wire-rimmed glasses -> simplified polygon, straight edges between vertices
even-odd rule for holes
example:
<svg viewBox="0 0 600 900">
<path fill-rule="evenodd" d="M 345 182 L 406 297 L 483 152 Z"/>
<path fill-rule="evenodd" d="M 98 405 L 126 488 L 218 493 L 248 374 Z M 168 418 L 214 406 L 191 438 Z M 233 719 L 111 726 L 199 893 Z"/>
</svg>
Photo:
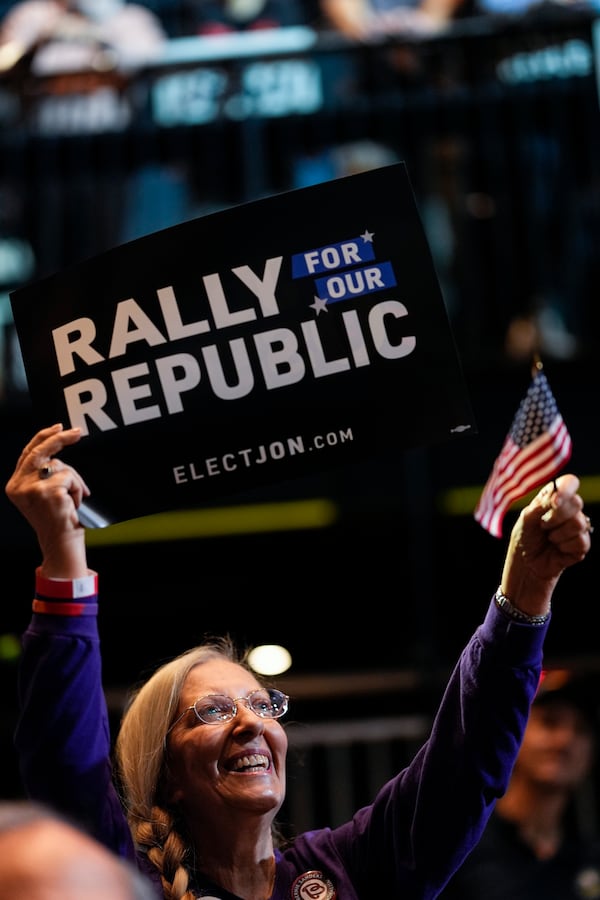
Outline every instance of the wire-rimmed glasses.
<svg viewBox="0 0 600 900">
<path fill-rule="evenodd" d="M 289 696 L 279 690 L 271 688 L 263 688 L 252 691 L 244 697 L 232 698 L 223 694 L 211 694 L 198 698 L 191 706 L 187 707 L 173 723 L 168 730 L 167 735 L 175 726 L 189 711 L 193 710 L 198 720 L 205 724 L 212 725 L 222 724 L 231 720 L 237 715 L 237 703 L 242 702 L 258 717 L 266 719 L 277 719 L 285 715 L 288 709 Z"/>
</svg>

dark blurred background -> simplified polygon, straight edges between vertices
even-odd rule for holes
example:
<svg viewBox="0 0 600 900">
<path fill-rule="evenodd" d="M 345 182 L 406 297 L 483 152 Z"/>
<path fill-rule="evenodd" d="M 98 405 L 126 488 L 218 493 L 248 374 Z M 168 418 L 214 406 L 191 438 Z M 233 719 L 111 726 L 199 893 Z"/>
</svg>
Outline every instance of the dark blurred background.
<svg viewBox="0 0 600 900">
<path fill-rule="evenodd" d="M 398 160 L 405 160 L 434 257 L 479 430 L 477 436 L 373 459 L 361 465 L 262 490 L 238 501 L 242 507 L 326 498 L 335 507 L 335 523 L 321 529 L 265 520 L 249 528 L 234 506 L 223 534 L 205 510 L 201 527 L 182 538 L 168 520 L 150 540 L 134 531 L 125 544 L 114 526 L 90 536 L 90 562 L 101 574 L 101 624 L 107 697 L 116 722 L 126 686 L 209 632 L 230 632 L 243 643 L 278 642 L 290 648 L 294 666 L 280 681 L 292 696 L 292 715 L 314 728 L 297 737 L 299 772 L 324 753 L 311 778 L 348 778 L 367 767 L 376 781 L 421 739 L 448 672 L 499 583 L 506 542 L 491 537 L 472 519 L 476 502 L 531 378 L 532 354 L 537 351 L 574 443 L 569 469 L 578 474 L 592 521 L 600 498 L 598 447 L 599 338 L 600 132 L 595 10 L 589 5 L 543 4 L 518 17 L 464 11 L 443 34 L 410 39 L 391 35 L 369 44 L 354 43 L 325 25 L 317 4 L 306 4 L 303 23 L 271 29 L 263 45 L 234 43 L 210 49 L 191 27 L 187 3 L 159 0 L 143 4 L 159 18 L 168 38 L 157 57 L 126 71 L 96 71 L 93 83 L 72 72 L 36 72 L 31 56 L 0 78 L 0 467 L 5 483 L 24 444 L 35 429 L 10 310 L 11 289 L 142 234 L 238 203 Z M 4 761 L 0 795 L 13 796 L 22 790 L 12 753 L 19 634 L 28 622 L 38 551 L 28 528 L 5 499 L 0 508 L 4 584 L 0 634 L 1 734 Z M 594 606 L 600 574 L 594 547 L 584 564 L 568 573 L 559 586 L 547 649 L 547 663 L 595 673 L 599 666 Z M 311 807 L 297 775 L 290 791 L 294 821 L 303 824 L 343 816 L 348 790 L 335 809 Z M 356 796 L 374 787 L 355 776 Z M 353 732 L 360 719 L 370 720 L 370 731 Z M 507 515 L 505 535 L 517 513 Z"/>
</svg>

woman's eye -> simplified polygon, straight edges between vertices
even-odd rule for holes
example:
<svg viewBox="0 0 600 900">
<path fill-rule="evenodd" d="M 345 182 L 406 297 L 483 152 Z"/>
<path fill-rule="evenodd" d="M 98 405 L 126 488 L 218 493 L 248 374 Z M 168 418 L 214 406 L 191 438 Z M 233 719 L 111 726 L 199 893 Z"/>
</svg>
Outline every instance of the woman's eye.
<svg viewBox="0 0 600 900">
<path fill-rule="evenodd" d="M 214 699 L 206 700 L 201 704 L 197 704 L 196 709 L 200 719 L 206 721 L 219 721 L 231 715 L 231 702 L 226 698 L 221 699 Z"/>
</svg>

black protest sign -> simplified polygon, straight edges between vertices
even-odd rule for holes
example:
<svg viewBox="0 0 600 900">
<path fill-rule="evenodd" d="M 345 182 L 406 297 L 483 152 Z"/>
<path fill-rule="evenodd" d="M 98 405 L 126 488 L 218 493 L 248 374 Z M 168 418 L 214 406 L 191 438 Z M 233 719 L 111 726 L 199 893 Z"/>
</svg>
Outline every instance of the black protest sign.
<svg viewBox="0 0 600 900">
<path fill-rule="evenodd" d="M 94 493 L 88 504 L 101 525 L 162 511 L 197 507 L 233 494 L 366 459 L 379 451 L 426 444 L 476 432 L 450 325 L 405 166 L 396 164 L 223 210 L 132 241 L 10 294 L 34 411 L 42 426 L 57 421 L 82 428 L 85 437 L 63 456 L 80 470 Z"/>
</svg>

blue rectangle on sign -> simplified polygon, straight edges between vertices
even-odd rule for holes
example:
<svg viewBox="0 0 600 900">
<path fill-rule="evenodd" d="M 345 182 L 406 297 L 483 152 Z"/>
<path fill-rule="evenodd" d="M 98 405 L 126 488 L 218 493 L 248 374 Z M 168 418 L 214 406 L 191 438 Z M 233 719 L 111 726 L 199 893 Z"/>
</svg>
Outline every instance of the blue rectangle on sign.
<svg viewBox="0 0 600 900">
<path fill-rule="evenodd" d="M 292 260 L 292 275 L 294 279 L 318 274 L 328 271 L 335 271 L 373 260 L 375 256 L 375 251 L 372 241 L 372 234 L 367 232 L 360 237 L 346 240 L 319 248 L 293 255 Z"/>
<path fill-rule="evenodd" d="M 390 262 L 383 262 L 357 269 L 333 273 L 325 277 L 316 279 L 315 286 L 320 299 L 324 299 L 328 302 L 336 302 L 346 300 L 354 296 L 364 295 L 395 286 L 397 282 Z"/>
</svg>

